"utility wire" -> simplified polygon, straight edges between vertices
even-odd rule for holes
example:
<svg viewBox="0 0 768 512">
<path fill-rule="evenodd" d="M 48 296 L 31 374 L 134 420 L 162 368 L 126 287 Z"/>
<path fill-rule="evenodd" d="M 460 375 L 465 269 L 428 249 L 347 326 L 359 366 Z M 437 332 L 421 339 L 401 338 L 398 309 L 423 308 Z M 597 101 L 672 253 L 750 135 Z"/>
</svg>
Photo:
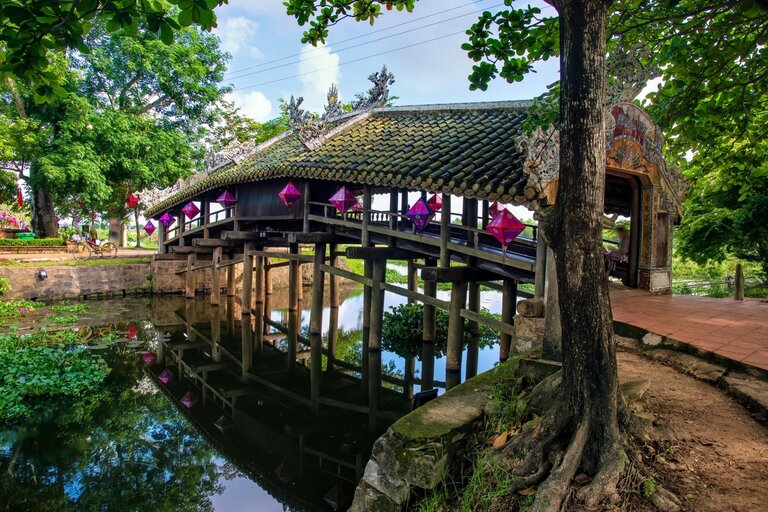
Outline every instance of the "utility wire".
<svg viewBox="0 0 768 512">
<path fill-rule="evenodd" d="M 335 54 L 370 44 L 420 30 L 447 22 L 462 18 L 466 16 L 478 13 L 486 9 L 466 13 L 461 15 L 434 22 L 429 24 L 399 32 L 379 38 L 342 48 L 331 50 Z M 227 77 L 228 81 L 254 75 L 281 68 L 291 66 L 300 62 L 305 62 L 322 57 L 322 54 L 304 59 L 297 60 L 286 63 L 233 76 Z M 486 8 L 490 9 L 505 5 L 503 4 L 499 4 Z"/>
<path fill-rule="evenodd" d="M 469 6 L 475 6 L 476 2 L 472 2 L 464 4 L 435 13 L 417 18 L 412 19 L 407 21 L 360 35 L 337 41 L 333 44 L 340 44 L 354 40 L 367 37 L 374 34 L 394 29 L 404 25 L 410 24 L 437 16 Z M 236 70 L 230 70 L 225 72 L 225 76 L 231 74 L 237 74 L 252 69 L 268 65 L 292 58 L 298 57 L 302 53 L 298 53 L 286 56 Z M 498 7 L 499 5 L 494 6 L 470 12 L 445 21 L 449 21 L 453 19 L 482 11 L 488 9 Z M 482 2 L 487 0 L 479 0 Z"/>
<path fill-rule="evenodd" d="M 240 91 L 253 88 L 293 79 L 309 75 L 317 72 L 335 68 L 373 58 L 428 43 L 465 33 L 465 29 L 457 32 L 452 33 L 393 49 L 355 59 L 338 64 L 338 66 L 329 66 L 298 74 L 264 82 L 248 85 L 241 87 L 234 88 L 233 91 Z"/>
</svg>

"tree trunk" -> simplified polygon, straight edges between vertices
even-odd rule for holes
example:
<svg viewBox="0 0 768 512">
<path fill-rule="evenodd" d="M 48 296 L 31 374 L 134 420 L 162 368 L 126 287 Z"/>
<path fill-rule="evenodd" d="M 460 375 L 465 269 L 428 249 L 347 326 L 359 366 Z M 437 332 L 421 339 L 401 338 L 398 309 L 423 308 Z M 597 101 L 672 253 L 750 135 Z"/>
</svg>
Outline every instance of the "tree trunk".
<svg viewBox="0 0 768 512">
<path fill-rule="evenodd" d="M 39 184 L 32 187 L 31 220 L 33 230 L 38 238 L 50 238 L 58 236 L 58 223 L 56 219 L 52 195 L 41 185 Z"/>
<path fill-rule="evenodd" d="M 606 72 L 605 67 L 605 38 L 608 1 L 573 0 L 557 2 L 560 19 L 561 54 L 560 139 L 560 178 L 555 211 L 547 230 L 554 253 L 557 274 L 563 353 L 562 400 L 573 431 L 586 424 L 587 433 L 580 466 L 581 470 L 593 475 L 608 462 L 605 458 L 615 456 L 621 444 L 618 423 L 618 379 L 607 281 L 604 276 L 601 246 L 605 180 L 605 129 L 604 125 Z"/>
<path fill-rule="evenodd" d="M 135 215 L 136 235 L 136 244 L 135 248 L 140 250 L 141 246 L 140 240 L 141 230 L 139 224 L 139 213 L 138 208 L 135 208 L 134 211 Z"/>
</svg>

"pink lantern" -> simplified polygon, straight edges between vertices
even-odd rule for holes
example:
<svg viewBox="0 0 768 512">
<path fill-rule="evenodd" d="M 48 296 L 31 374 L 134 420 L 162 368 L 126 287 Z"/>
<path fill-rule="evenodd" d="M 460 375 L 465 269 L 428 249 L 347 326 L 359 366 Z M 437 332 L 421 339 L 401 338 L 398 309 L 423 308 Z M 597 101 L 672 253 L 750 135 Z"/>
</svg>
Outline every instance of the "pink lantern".
<svg viewBox="0 0 768 512">
<path fill-rule="evenodd" d="M 422 232 L 435 216 L 434 212 L 430 208 L 424 198 L 420 198 L 408 211 L 406 215 L 411 220 L 418 231 Z"/>
<path fill-rule="evenodd" d="M 181 404 L 190 409 L 197 403 L 198 399 L 196 395 L 190 391 L 186 392 L 180 400 Z"/>
<path fill-rule="evenodd" d="M 526 227 L 510 212 L 504 207 L 493 219 L 487 226 L 488 231 L 505 247 L 509 245 Z"/>
<path fill-rule="evenodd" d="M 145 232 L 150 236 L 153 234 L 156 229 L 155 225 L 153 224 L 151 220 L 148 220 L 144 227 Z"/>
<path fill-rule="evenodd" d="M 142 355 L 142 359 L 144 364 L 148 366 L 153 364 L 155 360 L 155 356 L 154 353 L 150 352 L 144 352 Z"/>
<path fill-rule="evenodd" d="M 298 200 L 302 195 L 298 188 L 290 181 L 282 190 L 279 194 L 280 198 L 286 206 L 286 207 L 291 208 Z"/>
<path fill-rule="evenodd" d="M 490 205 L 489 210 L 489 216 L 491 219 L 495 219 L 499 212 L 500 212 L 504 209 L 500 203 L 499 202 L 495 202 Z"/>
<path fill-rule="evenodd" d="M 191 201 L 185 205 L 182 209 L 182 211 L 188 219 L 192 219 L 197 216 L 200 211 L 198 207 L 196 206 L 194 202 Z"/>
<path fill-rule="evenodd" d="M 228 209 L 233 207 L 237 203 L 237 199 L 226 189 L 217 199 L 217 201 L 224 209 Z"/>
<path fill-rule="evenodd" d="M 344 186 L 342 186 L 329 200 L 336 209 L 342 213 L 344 213 L 350 209 L 359 205 L 359 201 L 351 191 Z"/>
<path fill-rule="evenodd" d="M 426 203 L 432 211 L 435 212 L 440 211 L 442 206 L 442 197 L 437 194 L 433 194 Z"/>
<path fill-rule="evenodd" d="M 158 375 L 158 380 L 159 380 L 164 384 L 168 384 L 173 378 L 173 374 L 170 370 L 166 368 Z"/>
<path fill-rule="evenodd" d="M 136 196 L 132 193 L 127 196 L 126 200 L 126 204 L 131 208 L 135 208 L 138 204 L 140 200 L 139 197 Z"/>
<path fill-rule="evenodd" d="M 176 222 L 175 221 L 175 220 L 173 216 L 172 216 L 167 212 L 166 212 L 159 218 L 159 222 L 163 225 L 165 229 L 167 229 Z"/>
</svg>

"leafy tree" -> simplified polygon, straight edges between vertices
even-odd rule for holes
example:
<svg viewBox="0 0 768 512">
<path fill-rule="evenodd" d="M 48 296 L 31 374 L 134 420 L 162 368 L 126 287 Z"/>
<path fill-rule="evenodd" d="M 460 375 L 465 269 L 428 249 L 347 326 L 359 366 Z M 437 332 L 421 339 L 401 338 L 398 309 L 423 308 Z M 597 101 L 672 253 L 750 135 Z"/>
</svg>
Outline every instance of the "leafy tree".
<svg viewBox="0 0 768 512">
<path fill-rule="evenodd" d="M 109 35 L 104 28 L 93 28 L 85 40 L 90 50 L 88 54 L 76 53 L 58 63 L 64 92 L 48 102 L 35 102 L 34 85 L 7 79 L 4 92 L 6 117 L 21 126 L 36 126 L 35 136 L 12 143 L 14 166 L 29 169 L 25 178 L 33 192 L 33 228 L 42 236 L 56 236 L 55 203 L 68 212 L 80 210 L 108 213 L 113 218 L 123 217 L 125 197 L 131 192 L 152 187 L 169 185 L 192 171 L 202 155 L 201 139 L 214 114 L 212 107 L 227 89 L 219 85 L 224 72 L 227 55 L 219 50 L 217 38 L 193 29 L 182 30 L 173 44 L 167 45 L 150 32 L 133 36 L 124 32 Z"/>
<path fill-rule="evenodd" d="M 0 72 L 9 72 L 12 78 L 22 78 L 35 82 L 34 95 L 39 101 L 50 100 L 56 95 L 66 93 L 61 83 L 61 78 L 50 66 L 53 53 L 63 50 L 76 49 L 85 54 L 90 50 L 87 39 L 94 26 L 104 26 L 109 33 L 124 32 L 130 34 L 152 35 L 169 46 L 184 28 L 195 24 L 206 30 L 216 26 L 216 18 L 213 9 L 227 0 L 145 0 L 123 1 L 101 0 L 61 0 L 54 2 L 42 2 L 38 0 L 0 0 L 0 17 L 2 29 L 0 33 Z"/>
<path fill-rule="evenodd" d="M 689 45 L 697 45 L 703 57 L 713 50 L 706 47 L 708 38 L 696 38 L 697 33 L 710 32 L 709 40 L 720 36 L 717 12 L 729 18 L 732 10 L 695 1 L 629 0 L 615 3 L 609 0 L 548 0 L 558 16 L 544 16 L 534 7 L 504 9 L 495 13 L 484 13 L 468 31 L 469 41 L 464 47 L 475 62 L 469 87 L 482 90 L 496 76 L 515 83 L 532 70 L 532 62 L 560 56 L 561 81 L 550 96 L 559 102 L 556 111 L 542 110 L 539 122 L 557 121 L 560 137 L 560 178 L 556 206 L 541 212 L 543 235 L 554 252 L 560 313 L 563 365 L 558 399 L 545 414 L 535 435 L 519 434 L 505 449 L 510 468 L 523 487 L 539 483 L 534 510 L 560 510 L 569 494 L 574 475 L 581 470 L 592 477 L 591 482 L 578 490 L 575 498 L 590 507 L 619 500 L 616 483 L 624 467 L 623 440 L 618 426 L 619 394 L 609 298 L 600 255 L 605 173 L 605 146 L 604 121 L 609 84 L 618 90 L 636 90 L 650 76 L 643 43 L 644 30 L 654 31 L 655 25 L 632 24 L 634 15 L 651 8 L 657 16 L 671 15 L 671 23 L 681 25 L 703 10 L 703 24 L 657 34 L 670 54 L 681 60 L 682 68 L 692 70 L 701 63 L 686 53 Z M 352 0 L 289 0 L 285 5 L 301 26 L 310 23 L 302 40 L 314 43 L 325 40 L 330 26 L 347 17 L 373 22 L 384 8 L 412 9 L 413 0 L 373 0 L 365 3 Z M 620 67 L 623 74 L 607 79 L 606 56 L 609 52 L 619 62 L 622 55 L 641 61 Z M 729 61 L 727 57 L 719 61 L 723 68 L 708 67 L 713 77 L 721 77 L 728 68 L 744 66 L 741 60 Z M 747 42 L 731 37 L 732 51 L 748 51 Z M 764 40 L 753 49 L 765 57 Z M 620 24 L 630 27 L 625 34 L 614 30 Z M 764 66 L 751 70 L 762 75 L 768 67 Z M 689 84 L 694 87 L 706 88 L 706 82 Z M 754 37 L 765 32 L 748 29 Z M 737 30 L 737 21 L 731 18 L 732 30 Z M 505 0 L 507 8 L 513 0 Z M 713 107 L 718 106 L 715 94 Z"/>
</svg>

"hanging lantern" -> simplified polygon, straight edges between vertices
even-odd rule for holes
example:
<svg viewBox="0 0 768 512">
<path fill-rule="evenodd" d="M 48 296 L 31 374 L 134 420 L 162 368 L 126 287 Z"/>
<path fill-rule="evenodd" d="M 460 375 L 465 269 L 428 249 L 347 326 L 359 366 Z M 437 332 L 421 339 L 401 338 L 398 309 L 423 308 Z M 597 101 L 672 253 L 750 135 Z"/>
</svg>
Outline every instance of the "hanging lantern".
<svg viewBox="0 0 768 512">
<path fill-rule="evenodd" d="M 126 200 L 126 204 L 131 208 L 135 208 L 138 204 L 140 200 L 139 197 L 136 196 L 132 193 L 127 196 Z"/>
<path fill-rule="evenodd" d="M 197 216 L 200 211 L 193 201 L 188 202 L 181 210 L 185 215 L 190 220 Z"/>
<path fill-rule="evenodd" d="M 434 212 L 430 208 L 424 198 L 420 198 L 408 211 L 406 214 L 418 231 L 422 232 L 435 216 Z"/>
<path fill-rule="evenodd" d="M 175 220 L 173 216 L 172 216 L 167 212 L 166 211 L 159 219 L 159 223 L 163 225 L 165 229 L 167 229 L 176 222 L 175 221 Z"/>
<path fill-rule="evenodd" d="M 148 366 L 152 365 L 155 361 L 155 357 L 154 353 L 150 352 L 144 352 L 142 355 L 142 359 L 144 364 Z"/>
<path fill-rule="evenodd" d="M 173 378 L 173 374 L 170 370 L 166 368 L 158 375 L 158 380 L 159 380 L 164 384 L 168 384 Z"/>
<path fill-rule="evenodd" d="M 435 212 L 440 211 L 442 206 L 442 197 L 437 194 L 433 194 L 426 203 L 432 211 Z"/>
<path fill-rule="evenodd" d="M 495 219 L 496 217 L 504 208 L 498 201 L 492 203 L 489 208 L 489 215 L 490 219 Z"/>
<path fill-rule="evenodd" d="M 499 212 L 487 226 L 488 231 L 506 248 L 526 227 L 510 212 L 505 208 Z"/>
<path fill-rule="evenodd" d="M 287 208 L 291 208 L 299 199 L 302 195 L 298 188 L 290 181 L 282 190 L 279 194 L 280 198 L 286 206 Z"/>
<path fill-rule="evenodd" d="M 339 212 L 344 213 L 360 203 L 353 193 L 343 185 L 329 200 L 331 203 Z"/>
<path fill-rule="evenodd" d="M 127 328 L 127 336 L 128 340 L 132 340 L 136 339 L 138 332 L 135 326 L 131 325 L 130 324 Z"/>
<path fill-rule="evenodd" d="M 156 230 L 156 226 L 153 224 L 151 220 L 148 220 L 144 227 L 144 229 L 148 236 L 151 236 L 154 232 Z"/>
<path fill-rule="evenodd" d="M 224 209 L 228 209 L 233 207 L 237 203 L 237 199 L 226 189 L 216 200 Z"/>
<path fill-rule="evenodd" d="M 181 404 L 190 409 L 196 404 L 198 400 L 196 395 L 189 391 L 184 394 L 180 400 Z"/>
</svg>

